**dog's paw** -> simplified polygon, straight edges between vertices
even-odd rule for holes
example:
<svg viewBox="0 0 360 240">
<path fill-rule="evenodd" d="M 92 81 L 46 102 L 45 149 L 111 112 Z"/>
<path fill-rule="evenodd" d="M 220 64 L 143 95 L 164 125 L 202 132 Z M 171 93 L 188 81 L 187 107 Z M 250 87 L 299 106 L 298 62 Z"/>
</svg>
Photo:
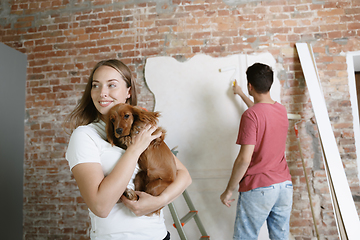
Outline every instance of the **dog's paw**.
<svg viewBox="0 0 360 240">
<path fill-rule="evenodd" d="M 135 192 L 134 190 L 127 188 L 124 192 L 123 194 L 127 199 L 132 200 L 138 200 L 138 196 Z"/>
</svg>

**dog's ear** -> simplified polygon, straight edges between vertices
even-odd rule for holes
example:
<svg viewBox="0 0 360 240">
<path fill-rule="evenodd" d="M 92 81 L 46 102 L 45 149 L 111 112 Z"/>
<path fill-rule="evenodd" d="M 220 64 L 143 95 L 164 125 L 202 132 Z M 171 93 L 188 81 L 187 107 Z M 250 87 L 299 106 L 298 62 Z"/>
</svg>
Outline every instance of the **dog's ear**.
<svg viewBox="0 0 360 240">
<path fill-rule="evenodd" d="M 143 122 L 148 124 L 155 125 L 156 125 L 158 121 L 158 116 L 159 118 L 160 114 L 159 112 L 151 112 L 144 110 L 139 107 L 133 107 L 132 112 L 133 110 L 133 115 L 135 120 Z"/>
<path fill-rule="evenodd" d="M 107 118 L 106 121 L 106 130 L 105 130 L 108 142 L 113 146 L 114 144 L 115 135 L 114 134 L 114 124 L 113 124 L 115 121 L 116 115 L 111 113 L 111 110 L 110 113 Z"/>
</svg>

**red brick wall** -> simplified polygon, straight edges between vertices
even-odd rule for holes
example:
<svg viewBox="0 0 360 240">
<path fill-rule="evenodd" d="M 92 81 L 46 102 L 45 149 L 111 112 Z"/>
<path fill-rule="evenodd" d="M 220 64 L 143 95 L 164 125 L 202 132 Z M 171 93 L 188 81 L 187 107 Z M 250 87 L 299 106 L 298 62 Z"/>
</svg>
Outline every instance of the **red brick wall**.
<svg viewBox="0 0 360 240">
<path fill-rule="evenodd" d="M 349 91 L 347 83 L 346 51 L 360 51 L 360 2 L 356 0 L 324 1 L 299 0 L 255 1 L 238 1 L 239 5 L 227 5 L 225 1 L 218 0 L 172 1 L 134 1 L 92 0 L 2 0 L 0 6 L 0 41 L 26 54 L 28 58 L 25 131 L 24 182 L 24 239 L 87 239 L 89 223 L 87 210 L 64 158 L 68 139 L 62 128 L 63 119 L 74 107 L 81 94 L 91 69 L 97 61 L 108 58 L 119 58 L 129 65 L 137 77 L 140 93 L 140 105 L 151 109 L 154 103 L 152 95 L 146 88 L 143 77 L 144 64 L 147 57 L 160 56 L 171 56 L 183 61 L 199 53 L 207 54 L 215 57 L 241 53 L 251 54 L 269 51 L 284 68 L 278 73 L 282 86 L 282 101 L 290 113 L 300 113 L 305 120 L 299 125 L 301 141 L 311 185 L 320 234 L 325 239 L 338 239 L 336 227 L 320 150 L 316 125 L 311 120 L 314 116 L 295 46 L 295 42 L 310 42 L 313 47 L 331 121 L 352 193 L 358 196 L 359 187 Z M 287 153 L 295 190 L 290 232 L 297 239 L 310 239 L 315 236 L 300 156 L 291 122 L 289 130 Z M 358 210 L 360 203 L 356 202 Z"/>
</svg>

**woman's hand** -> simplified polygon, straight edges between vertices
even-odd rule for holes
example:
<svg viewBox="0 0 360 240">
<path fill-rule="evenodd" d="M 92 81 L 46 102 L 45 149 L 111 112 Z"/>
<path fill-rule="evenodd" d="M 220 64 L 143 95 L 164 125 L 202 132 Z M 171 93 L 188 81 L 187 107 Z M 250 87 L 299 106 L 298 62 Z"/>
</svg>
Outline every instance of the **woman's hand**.
<svg viewBox="0 0 360 240">
<path fill-rule="evenodd" d="M 131 178 L 137 163 L 139 157 L 142 153 L 149 145 L 151 141 L 160 136 L 161 133 L 154 135 L 152 135 L 157 128 L 157 126 L 151 126 L 149 125 L 136 136 L 132 145 L 131 144 L 121 157 L 109 175 L 104 176 L 100 163 L 82 163 L 75 166 L 72 170 L 82 196 L 90 210 L 96 215 L 100 217 L 107 217 L 111 210 L 126 188 Z M 92 143 L 94 141 L 88 141 Z"/>
<path fill-rule="evenodd" d="M 153 134 L 158 127 L 157 125 L 154 126 L 150 125 L 146 125 L 148 126 L 145 126 L 143 130 L 142 130 L 132 139 L 132 143 L 128 148 L 128 149 L 131 148 L 138 150 L 140 154 L 146 149 L 153 140 L 161 136 L 161 131 L 159 131 L 159 133 L 153 135 Z"/>
<path fill-rule="evenodd" d="M 128 208 L 137 216 L 141 216 L 149 214 L 159 209 L 164 206 L 160 196 L 153 196 L 145 192 L 137 191 L 135 191 L 139 198 L 137 201 L 132 201 L 128 199 L 123 195 L 120 198 L 124 205 Z"/>
<path fill-rule="evenodd" d="M 139 197 L 138 201 L 130 201 L 125 197 L 121 195 L 121 200 L 127 208 L 128 207 L 132 211 L 138 216 L 146 215 L 151 213 L 165 206 L 176 199 L 177 197 L 181 195 L 186 188 L 191 184 L 192 180 L 190 174 L 186 168 L 179 160 L 176 156 L 174 156 L 177 169 L 177 175 L 173 183 L 172 183 L 158 196 L 153 196 L 144 192 L 140 192 L 136 191 Z"/>
</svg>

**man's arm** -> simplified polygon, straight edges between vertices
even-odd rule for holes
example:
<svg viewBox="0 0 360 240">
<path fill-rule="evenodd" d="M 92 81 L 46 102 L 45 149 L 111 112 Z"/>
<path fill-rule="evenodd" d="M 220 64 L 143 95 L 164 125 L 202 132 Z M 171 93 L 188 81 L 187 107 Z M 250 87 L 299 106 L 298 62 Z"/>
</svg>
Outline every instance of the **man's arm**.
<svg viewBox="0 0 360 240">
<path fill-rule="evenodd" d="M 249 98 L 248 98 L 242 90 L 240 86 L 237 83 L 235 79 L 233 86 L 233 88 L 234 94 L 238 94 L 242 99 L 247 106 L 249 108 L 253 106 L 254 104 L 254 102 Z"/>
<path fill-rule="evenodd" d="M 236 199 L 230 199 L 232 195 L 233 191 L 237 189 L 239 183 L 245 174 L 251 161 L 252 155 L 254 151 L 255 145 L 242 145 L 240 149 L 239 153 L 234 163 L 231 176 L 226 189 L 222 194 L 220 198 L 223 204 L 229 207 L 230 207 L 230 203 L 234 201 Z"/>
</svg>

